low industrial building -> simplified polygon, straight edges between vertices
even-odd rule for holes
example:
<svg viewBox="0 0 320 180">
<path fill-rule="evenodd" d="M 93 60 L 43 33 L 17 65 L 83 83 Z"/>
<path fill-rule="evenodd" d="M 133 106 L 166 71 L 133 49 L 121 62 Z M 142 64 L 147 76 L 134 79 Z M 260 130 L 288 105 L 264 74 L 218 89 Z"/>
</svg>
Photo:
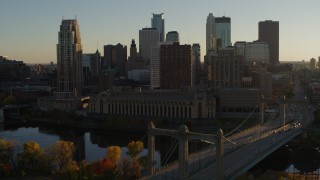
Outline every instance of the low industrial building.
<svg viewBox="0 0 320 180">
<path fill-rule="evenodd" d="M 70 97 L 48 96 L 44 96 L 46 97 L 42 97 L 38 98 L 38 100 L 37 105 L 40 110 L 44 111 L 48 111 L 57 110 L 69 112 L 76 110 L 82 107 L 82 103 L 80 97 L 76 97 L 68 96 Z"/>
<path fill-rule="evenodd" d="M 111 90 L 102 92 L 91 98 L 89 105 L 89 113 L 99 113 L 111 115 L 137 116 L 150 117 L 173 118 L 202 119 L 215 118 L 216 114 L 216 100 L 214 96 L 205 92 L 201 92 L 189 89 L 187 90 L 156 90 L 132 89 L 129 87 L 115 87 Z"/>
</svg>

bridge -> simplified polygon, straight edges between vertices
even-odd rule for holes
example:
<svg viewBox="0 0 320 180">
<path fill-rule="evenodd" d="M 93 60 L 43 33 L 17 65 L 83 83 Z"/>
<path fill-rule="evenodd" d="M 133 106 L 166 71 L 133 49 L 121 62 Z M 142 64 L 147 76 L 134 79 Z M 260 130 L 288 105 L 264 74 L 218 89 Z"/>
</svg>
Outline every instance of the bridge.
<svg viewBox="0 0 320 180">
<path fill-rule="evenodd" d="M 190 132 L 186 126 L 181 126 L 179 130 L 169 130 L 156 128 L 152 123 L 149 125 L 148 134 L 149 162 L 148 166 L 149 172 L 149 176 L 142 178 L 146 179 L 233 179 L 247 171 L 274 151 L 295 137 L 303 132 L 303 128 L 307 126 L 312 120 L 312 112 L 307 110 L 307 103 L 306 99 L 292 99 L 288 100 L 284 98 L 278 99 L 266 99 L 262 97 L 259 106 L 259 120 L 260 124 L 245 130 L 238 133 L 234 133 L 248 120 L 255 110 L 236 128 L 225 136 L 221 130 L 213 134 L 206 134 Z M 178 139 L 179 149 L 179 161 L 159 169 L 156 172 L 154 158 L 154 136 L 161 135 L 171 136 Z M 188 153 L 188 141 L 199 140 L 213 144 L 208 148 L 199 152 L 191 154 Z M 267 104 L 275 104 L 279 105 L 278 110 L 268 114 L 264 113 L 267 108 Z M 298 104 L 294 108 L 290 107 L 293 104 Z M 289 113 L 290 108 L 293 112 Z"/>
</svg>

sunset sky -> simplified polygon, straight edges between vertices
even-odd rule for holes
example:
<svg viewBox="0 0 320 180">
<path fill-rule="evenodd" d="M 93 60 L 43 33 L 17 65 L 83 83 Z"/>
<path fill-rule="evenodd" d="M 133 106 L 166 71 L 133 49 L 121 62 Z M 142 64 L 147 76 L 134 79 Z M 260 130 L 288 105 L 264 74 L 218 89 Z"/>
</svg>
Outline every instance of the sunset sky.
<svg viewBox="0 0 320 180">
<path fill-rule="evenodd" d="M 231 17 L 231 43 L 238 41 L 249 41 L 257 40 L 258 34 L 258 22 L 266 20 L 279 21 L 280 31 L 280 61 L 299 61 L 304 60 L 309 61 L 310 58 L 320 56 L 320 9 L 320 0 L 314 0 L 233 0 L 225 0 L 221 1 L 209 0 L 115 0 L 30 0 L 1 0 L 0 5 L 0 56 L 6 56 L 10 59 L 22 60 L 28 63 L 43 63 L 56 62 L 56 51 L 57 37 L 62 18 L 71 19 L 77 17 L 80 29 L 84 53 L 92 53 L 98 48 L 103 56 L 103 45 L 121 43 L 130 47 L 131 39 L 139 41 L 138 33 L 140 29 L 151 26 L 152 13 L 164 13 L 165 23 L 165 31 L 178 31 L 180 35 L 180 44 L 201 43 L 201 57 L 205 55 L 205 28 L 207 15 L 211 12 L 215 16 L 226 16 Z"/>
</svg>

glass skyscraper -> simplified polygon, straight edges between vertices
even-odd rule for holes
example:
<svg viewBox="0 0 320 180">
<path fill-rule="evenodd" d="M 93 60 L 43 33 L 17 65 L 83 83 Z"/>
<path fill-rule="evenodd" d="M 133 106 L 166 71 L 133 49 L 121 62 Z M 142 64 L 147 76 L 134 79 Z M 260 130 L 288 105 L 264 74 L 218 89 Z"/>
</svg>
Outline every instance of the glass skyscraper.
<svg viewBox="0 0 320 180">
<path fill-rule="evenodd" d="M 151 13 L 153 14 L 153 18 L 151 20 L 151 26 L 152 28 L 156 28 L 160 33 L 160 42 L 164 42 L 165 30 L 165 26 L 163 16 L 164 13 L 158 14 Z"/>
<path fill-rule="evenodd" d="M 222 48 L 224 48 L 232 45 L 231 42 L 231 19 L 232 18 L 223 16 L 224 17 L 216 17 L 215 19 L 216 33 L 217 43 L 217 47 Z"/>
<path fill-rule="evenodd" d="M 74 96 L 81 95 L 83 81 L 82 74 L 82 48 L 79 28 L 78 23 L 76 19 L 69 20 L 63 20 L 60 26 L 60 30 L 58 34 L 57 55 L 57 64 L 58 86 L 58 94 L 65 96 Z"/>
<path fill-rule="evenodd" d="M 211 50 L 215 50 L 216 48 L 216 30 L 215 19 L 212 13 L 209 13 L 208 18 L 207 16 L 206 31 L 206 53 Z"/>
</svg>

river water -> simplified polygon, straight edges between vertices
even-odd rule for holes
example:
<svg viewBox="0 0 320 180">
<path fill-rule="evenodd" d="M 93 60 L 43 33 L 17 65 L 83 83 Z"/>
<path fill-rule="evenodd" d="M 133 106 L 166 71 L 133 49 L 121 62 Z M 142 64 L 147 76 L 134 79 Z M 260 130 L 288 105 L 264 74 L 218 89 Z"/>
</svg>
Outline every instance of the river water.
<svg viewBox="0 0 320 180">
<path fill-rule="evenodd" d="M 121 132 L 107 130 L 87 131 L 79 131 L 70 129 L 49 127 L 4 127 L 0 132 L 0 138 L 17 141 L 17 143 L 21 145 L 28 141 L 33 141 L 39 143 L 42 148 L 47 148 L 58 140 L 65 140 L 72 141 L 76 147 L 76 159 L 79 160 L 85 159 L 88 163 L 104 158 L 106 155 L 106 150 L 108 146 L 115 145 L 121 147 L 121 156 L 125 158 L 127 149 L 126 147 L 129 142 L 139 140 L 144 142 L 145 147 L 140 155 L 147 155 L 147 136 L 146 132 L 136 133 L 123 131 Z M 300 157 L 304 155 L 307 150 L 296 147 L 291 147 L 290 144 L 282 147 L 270 155 L 257 165 L 250 170 L 252 172 L 259 170 L 265 170 L 270 169 L 280 171 L 285 171 L 293 173 L 303 173 L 308 171 L 319 174 L 320 168 L 320 153 L 314 153 L 316 154 L 308 153 L 312 157 L 303 157 L 306 161 L 299 162 Z M 178 159 L 178 152 L 177 147 L 173 152 L 169 152 L 176 140 L 173 138 L 161 136 L 156 138 L 156 149 L 155 158 L 157 163 L 157 167 L 160 167 L 160 161 L 164 166 L 164 162 L 170 162 Z M 196 151 L 206 146 L 202 143 L 190 142 L 189 144 L 190 152 Z M 168 157 L 168 153 L 170 153 L 170 157 L 168 160 L 163 157 Z M 311 161 L 315 161 L 310 164 Z"/>
<path fill-rule="evenodd" d="M 88 162 L 92 162 L 104 158 L 106 155 L 106 151 L 107 147 L 113 145 L 121 147 L 121 156 L 124 157 L 126 156 L 125 152 L 127 151 L 126 145 L 131 141 L 137 141 L 143 138 L 143 142 L 146 143 L 146 136 L 142 133 L 130 133 L 122 132 L 106 131 L 84 132 L 73 130 L 61 128 L 35 127 L 6 127 L 0 131 L 0 138 L 8 140 L 15 140 L 20 146 L 24 143 L 29 141 L 33 141 L 39 143 L 41 147 L 45 149 L 59 140 L 65 140 L 73 142 L 76 147 L 76 159 L 79 160 L 85 159 Z M 156 158 L 157 162 L 160 162 L 160 153 L 158 149 L 156 152 Z M 141 155 L 147 155 L 147 149 L 145 148 L 141 153 Z"/>
</svg>

